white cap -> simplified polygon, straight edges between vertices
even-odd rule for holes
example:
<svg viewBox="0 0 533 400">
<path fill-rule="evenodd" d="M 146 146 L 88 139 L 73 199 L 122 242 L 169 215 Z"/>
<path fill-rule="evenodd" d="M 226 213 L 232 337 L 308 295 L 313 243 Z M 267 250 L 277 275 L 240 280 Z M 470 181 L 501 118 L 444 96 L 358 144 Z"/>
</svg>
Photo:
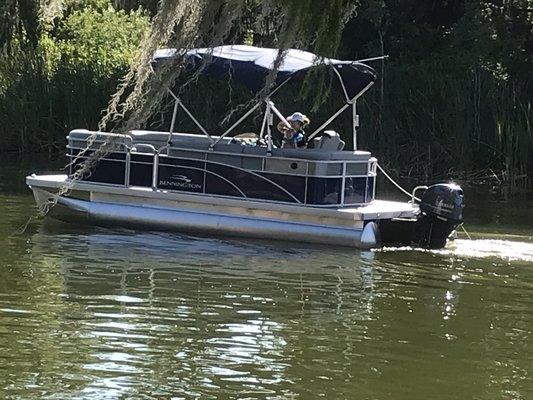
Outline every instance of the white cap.
<svg viewBox="0 0 533 400">
<path fill-rule="evenodd" d="M 286 119 L 290 121 L 297 121 L 303 123 L 304 123 L 304 116 L 303 114 L 299 112 L 296 112 L 294 113 Z"/>
</svg>

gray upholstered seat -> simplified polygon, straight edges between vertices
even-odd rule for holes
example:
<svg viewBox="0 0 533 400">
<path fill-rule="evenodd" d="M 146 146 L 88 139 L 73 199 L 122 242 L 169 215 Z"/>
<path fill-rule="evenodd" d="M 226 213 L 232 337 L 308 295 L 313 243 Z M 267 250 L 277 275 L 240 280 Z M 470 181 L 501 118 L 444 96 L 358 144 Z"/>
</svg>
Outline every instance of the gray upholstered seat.
<svg viewBox="0 0 533 400">
<path fill-rule="evenodd" d="M 239 145 L 241 144 L 231 143 L 227 143 L 229 144 L 223 143 L 216 143 L 218 144 L 214 145 L 213 150 L 218 152 L 233 153 L 238 153 L 238 154 L 242 153 L 245 146 Z"/>
<path fill-rule="evenodd" d="M 213 151 L 207 151 L 207 160 L 213 162 L 229 165 L 235 166 L 242 169 L 242 164 L 243 158 L 242 156 L 243 146 L 239 144 L 233 143 L 229 144 L 223 143 L 219 143 L 214 146 Z"/>
<path fill-rule="evenodd" d="M 168 145 L 169 133 L 167 132 L 140 130 L 133 130 L 128 133 L 132 137 L 133 143 L 142 143 L 151 144 L 158 148 Z M 202 148 L 211 146 L 211 142 L 208 137 L 202 134 L 178 133 L 172 133 L 172 147 Z M 227 144 L 232 138 L 223 138 L 219 144 Z M 213 140 L 217 140 L 220 136 L 212 136 Z"/>
<path fill-rule="evenodd" d="M 339 160 L 360 161 L 367 161 L 371 158 L 371 153 L 366 151 L 335 151 L 330 153 L 330 160 Z"/>
<path fill-rule="evenodd" d="M 271 155 L 278 157 L 315 160 L 321 160 L 328 161 L 326 160 L 355 161 L 368 161 L 371 155 L 369 152 L 363 151 L 327 151 L 316 149 L 274 149 Z"/>
<path fill-rule="evenodd" d="M 329 159 L 327 151 L 325 152 L 313 149 L 300 149 L 284 148 L 279 149 L 273 149 L 272 156 L 278 157 L 289 158 L 303 159 L 318 160 L 327 160 Z"/>
<path fill-rule="evenodd" d="M 86 140 L 93 132 L 90 131 L 86 129 L 76 129 L 71 131 L 70 130 L 68 137 L 66 137 L 70 140 Z"/>
<path fill-rule="evenodd" d="M 243 146 L 243 154 L 248 154 L 260 156 L 266 156 L 268 151 L 269 150 L 265 147 L 253 146 Z"/>
<path fill-rule="evenodd" d="M 139 130 L 129 131 L 129 135 L 132 137 L 133 143 L 151 144 L 158 149 L 167 145 L 168 144 L 169 134 L 168 132 L 163 132 Z M 199 147 L 193 145 L 207 143 L 209 145 L 210 143 L 207 137 L 200 135 L 195 135 L 176 133 L 172 133 L 172 145 L 176 147 L 181 147 L 180 144 L 189 144 L 185 147 Z"/>
<path fill-rule="evenodd" d="M 92 135 L 96 133 L 97 140 L 104 140 L 108 138 L 121 139 L 128 141 L 130 140 L 127 135 L 112 133 L 102 132 L 90 131 L 86 129 L 76 129 L 69 132 L 68 139 L 75 140 L 86 140 Z"/>
<path fill-rule="evenodd" d="M 322 135 L 318 138 L 313 139 L 314 148 L 326 151 L 342 151 L 345 145 L 345 142 L 341 140 L 340 135 L 336 132 L 332 130 L 325 130 Z"/>
<path fill-rule="evenodd" d="M 351 152 L 334 150 L 328 150 L 323 147 L 318 149 L 272 149 L 272 156 L 277 157 L 312 160 L 369 161 L 371 154 L 365 151 L 355 151 Z M 102 141 L 111 140 L 115 143 L 131 146 L 137 144 L 150 144 L 156 149 L 167 146 L 168 134 L 164 132 L 144 131 L 131 131 L 128 135 L 100 132 L 96 136 L 97 141 L 93 146 L 97 149 Z M 205 136 L 196 134 L 174 133 L 172 137 L 172 144 L 169 155 L 176 155 L 181 154 L 177 149 L 209 150 L 212 142 Z M 225 138 L 214 146 L 214 151 L 247 155 L 267 156 L 267 148 L 261 147 L 244 146 L 229 142 L 232 138 Z M 87 139 L 95 132 L 83 129 L 78 129 L 69 132 L 69 146 L 77 148 L 85 148 Z M 340 144 L 337 139 L 332 139 L 331 146 Z M 212 137 L 216 140 L 219 137 Z"/>
<path fill-rule="evenodd" d="M 69 147 L 80 149 L 85 149 L 87 145 L 87 140 L 94 135 L 95 135 L 93 144 L 91 145 L 91 149 L 98 149 L 104 141 L 115 146 L 131 146 L 132 142 L 131 138 L 129 136 L 121 134 L 91 131 L 84 129 L 76 129 L 71 131 L 67 137 Z"/>
<path fill-rule="evenodd" d="M 131 136 L 134 143 L 153 144 L 152 145 L 161 143 L 166 146 L 170 134 L 163 132 L 159 132 L 139 130 L 134 130 L 129 132 L 129 136 Z"/>
</svg>

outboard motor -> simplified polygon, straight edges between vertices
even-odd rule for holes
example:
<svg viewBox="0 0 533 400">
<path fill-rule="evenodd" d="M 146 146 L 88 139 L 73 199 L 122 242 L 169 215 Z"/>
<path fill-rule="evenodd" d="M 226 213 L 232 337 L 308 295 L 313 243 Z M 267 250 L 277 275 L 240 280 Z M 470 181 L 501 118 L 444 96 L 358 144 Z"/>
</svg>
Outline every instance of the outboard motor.
<svg viewBox="0 0 533 400">
<path fill-rule="evenodd" d="M 415 243 L 421 246 L 434 249 L 444 247 L 448 236 L 463 222 L 463 213 L 464 203 L 463 192 L 460 186 L 454 183 L 442 183 L 430 186 L 424 193 L 422 197 L 419 205 L 421 213 L 418 218 L 417 225 L 415 231 Z"/>
</svg>

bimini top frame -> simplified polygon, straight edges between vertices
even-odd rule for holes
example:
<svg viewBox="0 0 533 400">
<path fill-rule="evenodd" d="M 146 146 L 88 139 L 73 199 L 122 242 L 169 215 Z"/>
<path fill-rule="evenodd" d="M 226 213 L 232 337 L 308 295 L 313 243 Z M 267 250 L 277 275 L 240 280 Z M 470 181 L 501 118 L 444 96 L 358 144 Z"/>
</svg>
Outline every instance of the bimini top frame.
<svg viewBox="0 0 533 400">
<path fill-rule="evenodd" d="M 352 105 L 353 142 L 355 151 L 357 147 L 357 138 L 358 118 L 356 106 L 357 99 L 373 84 L 377 76 L 373 69 L 362 62 L 386 58 L 386 56 L 356 61 L 345 61 L 321 57 L 309 52 L 293 49 L 285 50 L 283 57 L 279 63 L 280 51 L 276 49 L 262 48 L 244 45 L 233 45 L 208 48 L 193 49 L 184 53 L 180 53 L 175 49 L 163 49 L 156 52 L 153 58 L 154 69 L 180 54 L 186 58 L 187 68 L 206 74 L 220 76 L 231 74 L 232 78 L 241 82 L 256 94 L 262 89 L 267 78 L 274 73 L 274 65 L 279 64 L 276 70 L 273 89 L 264 100 L 266 107 L 261 130 L 261 137 L 266 129 L 266 135 L 269 151 L 272 146 L 271 140 L 272 110 L 285 124 L 289 124 L 270 100 L 271 96 L 288 81 L 294 78 L 303 76 L 311 69 L 323 65 L 331 67 L 337 77 L 346 102 L 341 108 L 315 130 L 309 137 L 310 140 L 315 136 L 347 108 Z M 209 139 L 213 146 L 234 129 L 264 102 L 260 100 L 215 141 L 212 137 L 186 107 L 178 96 L 168 90 L 175 101 L 169 136 L 170 143 L 178 107 L 182 108 L 192 120 Z"/>
</svg>

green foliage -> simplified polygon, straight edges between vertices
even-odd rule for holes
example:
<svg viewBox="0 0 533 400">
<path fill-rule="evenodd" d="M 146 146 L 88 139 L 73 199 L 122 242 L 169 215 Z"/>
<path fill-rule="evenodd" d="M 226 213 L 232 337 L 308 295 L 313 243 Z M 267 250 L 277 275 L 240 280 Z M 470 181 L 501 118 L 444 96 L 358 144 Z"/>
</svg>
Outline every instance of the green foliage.
<svg viewBox="0 0 533 400">
<path fill-rule="evenodd" d="M 72 13 L 58 28 L 54 40 L 59 48 L 62 67 L 72 72 L 82 69 L 90 69 L 94 73 L 95 80 L 102 80 L 125 70 L 130 63 L 134 53 L 144 34 L 147 27 L 147 20 L 141 11 L 133 11 L 129 13 L 122 11 L 116 11 L 109 6 L 105 8 L 88 8 Z"/>
<path fill-rule="evenodd" d="M 363 100 L 363 125 L 361 131 L 362 145 L 373 150 L 381 160 L 402 174 L 426 178 L 444 178 L 481 170 L 500 171 L 504 179 L 514 188 L 526 189 L 531 183 L 531 172 L 533 168 L 533 135 L 531 124 L 533 117 L 531 104 L 533 59 L 531 55 L 533 16 L 529 0 L 506 2 L 465 0 L 461 1 L 425 2 L 406 0 L 394 3 L 380 0 L 364 0 L 356 16 L 344 29 L 340 56 L 347 58 L 357 58 L 385 53 L 391 55 L 388 62 L 374 64 L 378 72 L 379 81 Z"/>
<path fill-rule="evenodd" d="M 70 3 L 61 19 L 47 31 L 42 33 L 34 51 L 28 51 L 22 46 L 15 47 L 11 53 L 0 58 L 0 116 L 2 120 L 0 127 L 0 150 L 37 151 L 45 150 L 51 152 L 62 151 L 65 135 L 73 127 L 96 127 L 102 110 L 115 89 L 118 80 L 129 67 L 132 58 L 148 26 L 148 19 L 141 10 L 127 12 L 113 9 L 107 0 L 95 0 L 81 4 Z"/>
<path fill-rule="evenodd" d="M 358 103 L 362 126 L 359 131 L 360 146 L 369 149 L 399 174 L 429 179 L 438 179 L 479 170 L 492 170 L 502 174 L 512 186 L 526 188 L 530 183 L 533 160 L 532 107 L 531 103 L 533 23 L 530 0 L 499 1 L 471 0 L 424 2 L 417 0 L 264 0 L 187 1 L 177 0 L 45 0 L 62 4 L 62 12 L 46 24 L 37 22 L 37 0 L 7 0 L 0 7 L 0 46 L 10 42 L 10 55 L 0 55 L 0 150 L 36 150 L 62 151 L 65 133 L 76 127 L 95 128 L 107 103 L 119 80 L 129 68 L 151 19 L 151 45 L 202 46 L 225 43 L 245 43 L 269 47 L 294 47 L 312 51 L 324 56 L 354 59 L 390 54 L 389 61 L 372 63 L 378 74 L 378 82 Z M 327 73 L 309 77 L 298 97 L 299 87 L 287 87 L 278 94 L 276 102 L 283 110 L 311 112 L 312 128 L 317 126 L 343 102 L 329 90 L 332 85 Z M 228 108 L 247 101 L 247 94 L 226 84 L 200 79 L 198 86 L 182 93 L 192 111 L 214 132 L 223 129 L 217 123 Z M 130 111 L 140 105 L 145 108 L 132 123 L 136 126 L 153 111 L 153 104 L 143 103 L 143 97 L 158 102 L 166 85 L 178 78 L 179 74 L 151 79 L 134 68 L 128 77 L 135 83 L 139 76 L 146 87 L 129 86 L 124 95 L 137 91 Z M 350 146 L 351 139 L 350 116 L 342 116 L 332 127 L 340 131 Z M 169 125 L 164 112 L 152 116 L 150 122 L 163 129 Z M 141 59 L 145 71 L 151 47 L 146 47 Z M 179 127 L 195 129 L 180 115 Z M 197 96 L 210 90 L 218 96 Z"/>
<path fill-rule="evenodd" d="M 3 0 L 0 6 L 0 50 L 5 50 L 10 51 L 12 42 L 17 41 L 18 45 L 25 44 L 35 45 L 37 43 L 40 29 L 38 13 L 39 9 L 39 2 L 32 0 Z"/>
</svg>

